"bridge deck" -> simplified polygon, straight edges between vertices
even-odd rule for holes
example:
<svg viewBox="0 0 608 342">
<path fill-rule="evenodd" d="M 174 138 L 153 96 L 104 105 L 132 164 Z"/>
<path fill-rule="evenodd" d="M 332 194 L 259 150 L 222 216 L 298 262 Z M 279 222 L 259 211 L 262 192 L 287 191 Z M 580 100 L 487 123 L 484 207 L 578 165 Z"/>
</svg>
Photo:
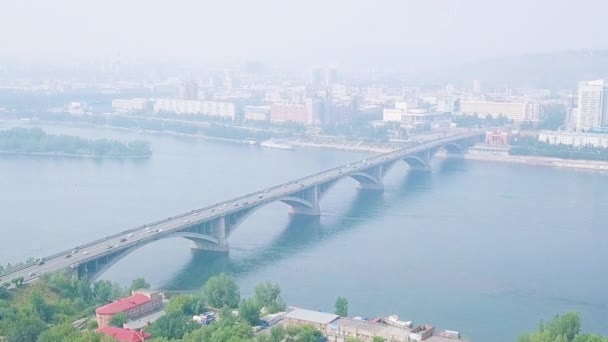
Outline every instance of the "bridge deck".
<svg viewBox="0 0 608 342">
<path fill-rule="evenodd" d="M 5 282 L 20 277 L 24 277 L 24 281 L 28 282 L 36 279 L 43 274 L 73 268 L 77 265 L 94 260 L 121 250 L 125 250 L 159 239 L 176 231 L 242 210 L 248 207 L 254 207 L 280 199 L 321 183 L 344 177 L 415 154 L 440 147 L 449 143 L 478 136 L 480 132 L 467 132 L 430 141 L 391 152 L 370 157 L 366 159 L 320 172 L 315 174 L 226 201 L 121 232 L 44 258 L 44 264 L 30 264 L 12 269 L 5 273 L 0 275 L 0 282 Z"/>
</svg>

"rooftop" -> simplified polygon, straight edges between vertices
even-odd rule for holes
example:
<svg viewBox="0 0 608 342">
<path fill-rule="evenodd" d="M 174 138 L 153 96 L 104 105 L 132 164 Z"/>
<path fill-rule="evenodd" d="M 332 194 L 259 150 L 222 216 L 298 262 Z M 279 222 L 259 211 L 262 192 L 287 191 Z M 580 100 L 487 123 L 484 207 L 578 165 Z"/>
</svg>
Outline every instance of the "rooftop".
<svg viewBox="0 0 608 342">
<path fill-rule="evenodd" d="M 333 314 L 316 311 L 309 310 L 297 308 L 285 314 L 284 318 L 289 319 L 295 319 L 314 323 L 321 324 L 327 324 L 339 318 L 340 316 Z"/>
<path fill-rule="evenodd" d="M 141 342 L 152 337 L 149 333 L 142 331 L 141 332 L 127 329 L 118 328 L 118 327 L 107 326 L 97 329 L 97 331 L 107 336 L 109 336 L 121 342 Z"/>
<path fill-rule="evenodd" d="M 149 302 L 151 299 L 147 296 L 143 294 L 137 293 L 133 295 L 125 298 L 123 298 L 109 304 L 100 307 L 95 310 L 96 314 L 105 315 L 110 315 L 125 311 L 138 306 L 145 303 Z"/>
</svg>

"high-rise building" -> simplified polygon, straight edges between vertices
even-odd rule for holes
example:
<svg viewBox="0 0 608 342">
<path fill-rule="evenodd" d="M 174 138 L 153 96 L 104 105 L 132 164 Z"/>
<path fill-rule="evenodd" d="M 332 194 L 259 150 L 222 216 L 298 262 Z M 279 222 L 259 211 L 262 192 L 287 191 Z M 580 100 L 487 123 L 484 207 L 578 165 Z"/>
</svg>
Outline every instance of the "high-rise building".
<svg viewBox="0 0 608 342">
<path fill-rule="evenodd" d="M 310 70 L 309 79 L 309 83 L 312 88 L 316 88 L 320 87 L 321 83 L 321 69 L 316 67 Z"/>
<path fill-rule="evenodd" d="M 593 130 L 608 126 L 608 82 L 605 80 L 595 80 L 593 81 L 585 81 L 579 82 L 578 89 L 578 108 L 576 120 L 576 130 Z"/>
<path fill-rule="evenodd" d="M 338 81 L 338 72 L 336 68 L 332 67 L 329 67 L 325 69 L 325 75 L 324 84 L 326 87 L 330 87 Z"/>
<path fill-rule="evenodd" d="M 481 94 L 481 81 L 479 80 L 473 80 L 473 93 L 477 94 Z"/>
<path fill-rule="evenodd" d="M 198 87 L 195 81 L 186 81 L 181 84 L 178 88 L 178 98 L 184 100 L 198 100 Z"/>
</svg>

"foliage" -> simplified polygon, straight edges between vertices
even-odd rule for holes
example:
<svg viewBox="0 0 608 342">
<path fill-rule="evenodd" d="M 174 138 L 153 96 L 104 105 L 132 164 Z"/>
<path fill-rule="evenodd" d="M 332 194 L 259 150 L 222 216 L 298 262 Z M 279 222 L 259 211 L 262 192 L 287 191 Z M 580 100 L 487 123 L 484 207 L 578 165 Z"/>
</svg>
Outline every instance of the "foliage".
<svg viewBox="0 0 608 342">
<path fill-rule="evenodd" d="M 238 286 L 233 279 L 222 273 L 221 274 L 210 278 L 206 283 L 203 289 L 204 295 L 208 305 L 217 308 L 225 308 L 223 307 L 235 308 L 239 305 L 240 299 L 240 292 Z"/>
<path fill-rule="evenodd" d="M 310 325 L 305 325 L 300 327 L 293 326 L 289 326 L 285 329 L 286 341 L 311 342 L 317 342 L 321 340 L 323 336 L 322 336 L 321 332 L 314 327 Z"/>
<path fill-rule="evenodd" d="M 583 335 L 579 335 L 581 323 L 580 316 L 576 313 L 568 313 L 563 315 L 557 315 L 547 324 L 540 323 L 538 330 L 530 334 L 524 334 L 518 338 L 518 342 L 608 342 L 608 337 L 604 337 L 596 335 L 587 334 Z"/>
<path fill-rule="evenodd" d="M 19 153 L 45 153 L 71 155 L 83 155 L 115 157 L 138 156 L 147 156 L 151 154 L 149 143 L 142 141 L 134 141 L 128 142 L 112 141 L 105 139 L 89 140 L 78 137 L 65 135 L 49 135 L 39 128 L 15 128 L 8 130 L 0 131 L 0 151 Z"/>
<path fill-rule="evenodd" d="M 7 300 L 11 298 L 11 294 L 9 290 L 8 290 L 6 286 L 0 286 L 0 300 Z"/>
<path fill-rule="evenodd" d="M 566 114 L 567 114 L 565 106 L 556 104 L 552 104 L 547 107 L 547 114 L 539 124 L 538 123 L 537 129 L 552 130 L 556 130 L 561 127 L 564 123 L 566 118 Z"/>
<path fill-rule="evenodd" d="M 78 338 L 79 333 L 74 326 L 70 323 L 63 323 L 58 325 L 53 326 L 46 330 L 41 333 L 38 338 L 38 342 L 49 342 L 68 341 L 72 341 Z"/>
<path fill-rule="evenodd" d="M 98 322 L 94 319 L 92 319 L 88 321 L 86 327 L 87 330 L 94 330 L 98 328 Z"/>
<path fill-rule="evenodd" d="M 239 316 L 250 324 L 254 326 L 258 324 L 260 316 L 260 310 L 261 308 L 256 300 L 252 299 L 246 299 L 241 302 L 239 309 Z"/>
<path fill-rule="evenodd" d="M 355 337 L 349 337 L 344 341 L 347 342 L 364 342 L 360 339 Z"/>
<path fill-rule="evenodd" d="M 608 149 L 599 148 L 588 146 L 582 146 L 578 147 L 574 146 L 557 144 L 551 144 L 539 141 L 537 138 L 529 136 L 523 136 L 511 141 L 512 146 L 509 153 L 513 155 L 533 155 L 569 159 L 605 160 L 608 160 Z"/>
<path fill-rule="evenodd" d="M 163 316 L 162 316 L 153 324 L 149 330 L 153 337 L 157 337 L 171 339 L 181 339 L 186 334 L 193 331 L 198 327 L 197 323 L 193 322 L 190 317 L 176 313 L 169 313 Z"/>
<path fill-rule="evenodd" d="M 42 277 L 40 281 L 21 288 L 10 290 L 11 295 L 8 302 L 0 300 L 0 336 L 7 336 L 9 341 L 35 341 L 40 333 L 45 331 L 41 338 L 51 341 L 56 336 L 64 334 L 67 338 L 53 340 L 58 341 L 102 341 L 102 336 L 94 333 L 88 334 L 79 333 L 78 338 L 71 338 L 71 330 L 64 324 L 69 324 L 77 319 L 92 315 L 95 307 L 104 304 L 124 294 L 124 290 L 117 285 L 107 281 L 98 282 L 91 284 L 85 279 L 79 280 L 62 273 L 57 273 Z M 47 326 L 54 327 L 46 330 Z"/>
<path fill-rule="evenodd" d="M 123 312 L 120 312 L 111 317 L 110 324 L 110 325 L 122 328 L 124 324 L 128 321 L 128 319 L 127 315 Z"/>
<path fill-rule="evenodd" d="M 0 334 L 6 337 L 9 342 L 27 342 L 36 341 L 41 332 L 47 327 L 44 321 L 37 317 L 23 313 L 17 313 L 16 315 L 12 315 L 0 321 Z"/>
<path fill-rule="evenodd" d="M 348 302 L 346 298 L 342 297 L 338 297 L 335 304 L 335 314 L 339 315 L 343 317 L 347 317 L 348 315 Z"/>
<path fill-rule="evenodd" d="M 257 304 L 260 308 L 265 308 L 265 313 L 270 314 L 286 310 L 286 303 L 280 298 L 281 291 L 280 287 L 269 282 L 259 283 L 255 288 L 254 299 Z"/>
<path fill-rule="evenodd" d="M 196 342 L 201 341 L 218 342 L 222 342 L 226 341 L 231 342 L 238 342 L 253 341 L 253 333 L 250 325 L 244 320 L 240 318 L 235 318 L 228 312 L 224 312 L 224 314 L 220 316 L 220 320 L 214 322 L 208 326 L 205 326 L 188 334 L 183 338 L 183 342 Z"/>
<path fill-rule="evenodd" d="M 384 342 L 387 340 L 383 338 L 378 336 L 374 336 L 376 337 L 373 337 L 372 342 Z"/>
<path fill-rule="evenodd" d="M 148 289 L 150 288 L 150 284 L 146 282 L 147 281 L 143 278 L 140 277 L 133 280 L 130 287 L 129 288 L 129 292 L 130 292 L 142 289 Z"/>
<path fill-rule="evenodd" d="M 171 298 L 170 302 L 164 308 L 165 312 L 170 313 L 177 313 L 187 315 L 193 315 L 201 313 L 205 311 L 204 298 L 200 295 L 181 294 L 175 296 Z"/>
</svg>

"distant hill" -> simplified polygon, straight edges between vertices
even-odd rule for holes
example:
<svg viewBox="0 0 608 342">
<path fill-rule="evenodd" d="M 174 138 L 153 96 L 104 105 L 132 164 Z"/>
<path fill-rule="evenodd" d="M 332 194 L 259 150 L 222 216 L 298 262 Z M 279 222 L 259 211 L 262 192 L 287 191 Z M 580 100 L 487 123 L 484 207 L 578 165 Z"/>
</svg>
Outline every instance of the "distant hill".
<svg viewBox="0 0 608 342">
<path fill-rule="evenodd" d="M 460 85 L 468 85 L 472 79 L 481 79 L 483 87 L 538 87 L 554 89 L 561 89 L 576 88 L 577 81 L 601 78 L 608 78 L 608 50 L 602 50 L 588 51 L 571 51 L 515 56 L 494 59 L 424 72 L 413 74 L 413 78 L 419 81 L 449 83 Z"/>
</svg>

